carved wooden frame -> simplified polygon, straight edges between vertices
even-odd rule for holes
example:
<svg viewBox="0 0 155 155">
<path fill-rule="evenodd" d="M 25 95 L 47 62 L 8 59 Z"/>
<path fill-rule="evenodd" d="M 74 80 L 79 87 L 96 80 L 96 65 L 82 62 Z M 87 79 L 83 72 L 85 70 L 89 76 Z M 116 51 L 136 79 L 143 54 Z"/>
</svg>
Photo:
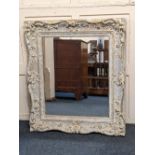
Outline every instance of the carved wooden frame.
<svg viewBox="0 0 155 155">
<path fill-rule="evenodd" d="M 50 21 L 25 21 L 24 25 L 26 46 L 28 51 L 27 79 L 28 84 L 28 88 L 30 95 L 31 99 L 30 118 L 30 131 L 37 131 L 58 130 L 69 133 L 80 133 L 84 134 L 94 132 L 110 135 L 125 135 L 125 122 L 123 114 L 124 95 L 125 81 L 126 74 L 125 73 L 125 53 L 126 25 L 126 21 L 122 18 L 115 19 L 95 20 L 91 21 L 87 20 Z M 107 35 L 110 39 L 110 48 L 109 55 L 110 59 L 109 70 L 110 95 L 109 100 L 109 117 L 97 117 L 69 116 L 65 116 L 49 115 L 45 114 L 44 82 L 43 69 L 43 60 L 42 41 L 42 37 L 49 36 L 84 36 L 82 35 L 89 36 Z"/>
</svg>

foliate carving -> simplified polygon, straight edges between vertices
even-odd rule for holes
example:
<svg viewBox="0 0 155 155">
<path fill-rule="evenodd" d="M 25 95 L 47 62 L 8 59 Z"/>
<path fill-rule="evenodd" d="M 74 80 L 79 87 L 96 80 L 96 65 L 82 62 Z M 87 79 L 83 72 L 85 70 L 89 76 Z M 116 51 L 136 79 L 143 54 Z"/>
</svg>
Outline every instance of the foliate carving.
<svg viewBox="0 0 155 155">
<path fill-rule="evenodd" d="M 125 64 L 124 51 L 125 53 L 126 24 L 125 19 L 108 19 L 106 20 L 98 20 L 90 21 L 82 20 L 60 21 L 26 21 L 24 26 L 25 30 L 25 41 L 28 52 L 28 56 L 27 75 L 28 88 L 31 98 L 30 121 L 30 131 L 37 131 L 58 130 L 70 133 L 84 133 L 98 132 L 103 134 L 112 135 L 125 135 L 125 121 L 123 115 L 123 108 L 125 79 Z M 105 34 L 109 36 L 111 44 L 110 58 L 111 62 L 110 73 L 110 79 L 109 79 L 112 83 L 110 88 L 111 92 L 113 92 L 110 96 L 110 118 L 99 118 L 101 117 L 93 118 L 87 117 L 87 119 L 83 119 L 83 117 L 76 117 L 76 119 L 72 119 L 72 117 L 66 116 L 62 116 L 67 119 L 57 116 L 57 117 L 51 115 L 50 118 L 45 114 L 44 104 L 44 82 L 42 77 L 43 75 L 43 60 L 42 55 L 40 51 L 42 52 L 40 46 L 41 42 L 38 42 L 38 38 L 47 35 L 47 34 L 52 37 L 57 34 L 62 35 L 69 35 L 76 36 L 76 34 L 83 36 L 86 34 L 94 35 L 95 34 L 103 35 Z"/>
<path fill-rule="evenodd" d="M 121 71 L 118 75 L 114 75 L 113 77 L 113 81 L 117 86 L 121 86 L 123 88 L 125 84 L 126 79 L 125 76 L 126 78 L 124 70 L 122 73 Z"/>
<path fill-rule="evenodd" d="M 111 31 L 115 30 L 117 32 L 123 29 L 122 24 L 122 20 L 117 20 L 117 21 L 113 19 L 109 19 L 107 20 L 89 21 L 83 20 L 79 20 L 61 21 L 57 21 L 49 22 L 51 21 L 46 22 L 38 21 L 29 21 L 25 22 L 25 31 L 30 33 L 39 32 L 45 32 L 50 31 L 54 32 L 69 31 L 89 31 L 100 30 Z"/>
</svg>

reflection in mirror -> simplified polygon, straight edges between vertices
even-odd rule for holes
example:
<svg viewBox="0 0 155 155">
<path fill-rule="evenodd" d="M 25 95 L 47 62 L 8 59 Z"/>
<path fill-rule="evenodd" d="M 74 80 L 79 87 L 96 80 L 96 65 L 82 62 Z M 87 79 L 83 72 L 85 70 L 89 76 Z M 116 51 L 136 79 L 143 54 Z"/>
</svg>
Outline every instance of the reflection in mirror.
<svg viewBox="0 0 155 155">
<path fill-rule="evenodd" d="M 46 110 L 46 114 L 51 115 L 81 116 L 107 116 L 108 118 L 109 112 L 109 56 L 109 38 L 105 36 L 103 37 L 47 37 L 43 37 L 44 68 L 44 86 Z"/>
</svg>

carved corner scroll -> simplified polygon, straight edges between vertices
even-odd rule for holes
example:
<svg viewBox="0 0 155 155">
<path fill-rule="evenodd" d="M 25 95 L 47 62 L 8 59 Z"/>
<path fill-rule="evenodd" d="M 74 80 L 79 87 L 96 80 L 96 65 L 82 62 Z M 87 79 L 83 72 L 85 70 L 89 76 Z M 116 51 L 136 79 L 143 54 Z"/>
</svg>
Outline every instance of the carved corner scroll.
<svg viewBox="0 0 155 155">
<path fill-rule="evenodd" d="M 123 114 L 124 91 L 125 81 L 125 48 L 126 28 L 126 24 L 125 19 L 112 19 L 89 21 L 84 20 L 58 21 L 26 21 L 24 29 L 25 29 L 25 40 L 28 53 L 27 77 L 28 89 L 31 97 L 30 120 L 30 131 L 37 131 L 58 130 L 70 133 L 87 133 L 96 132 L 109 135 L 125 135 L 125 122 Z M 53 37 L 56 35 L 65 35 L 73 35 L 71 36 L 82 35 L 89 35 L 94 36 L 95 34 L 102 35 L 108 35 L 110 38 L 110 59 L 111 63 L 110 68 L 110 99 L 109 103 L 110 111 L 109 117 L 105 118 L 100 118 L 98 117 L 94 118 L 86 117 L 84 118 L 79 116 L 75 117 L 69 116 L 49 116 L 45 114 L 44 92 L 43 67 L 43 54 L 39 40 L 46 35 Z"/>
</svg>

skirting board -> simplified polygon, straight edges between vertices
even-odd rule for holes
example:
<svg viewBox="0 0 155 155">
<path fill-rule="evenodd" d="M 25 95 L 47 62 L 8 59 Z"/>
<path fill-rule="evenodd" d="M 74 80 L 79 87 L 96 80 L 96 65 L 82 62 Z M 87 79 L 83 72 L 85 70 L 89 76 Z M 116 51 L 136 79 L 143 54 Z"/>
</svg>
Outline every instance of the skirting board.
<svg viewBox="0 0 155 155">
<path fill-rule="evenodd" d="M 25 120 L 29 120 L 29 113 L 24 113 L 26 114 L 19 114 L 19 120 L 22 120 L 20 121 Z"/>
</svg>

